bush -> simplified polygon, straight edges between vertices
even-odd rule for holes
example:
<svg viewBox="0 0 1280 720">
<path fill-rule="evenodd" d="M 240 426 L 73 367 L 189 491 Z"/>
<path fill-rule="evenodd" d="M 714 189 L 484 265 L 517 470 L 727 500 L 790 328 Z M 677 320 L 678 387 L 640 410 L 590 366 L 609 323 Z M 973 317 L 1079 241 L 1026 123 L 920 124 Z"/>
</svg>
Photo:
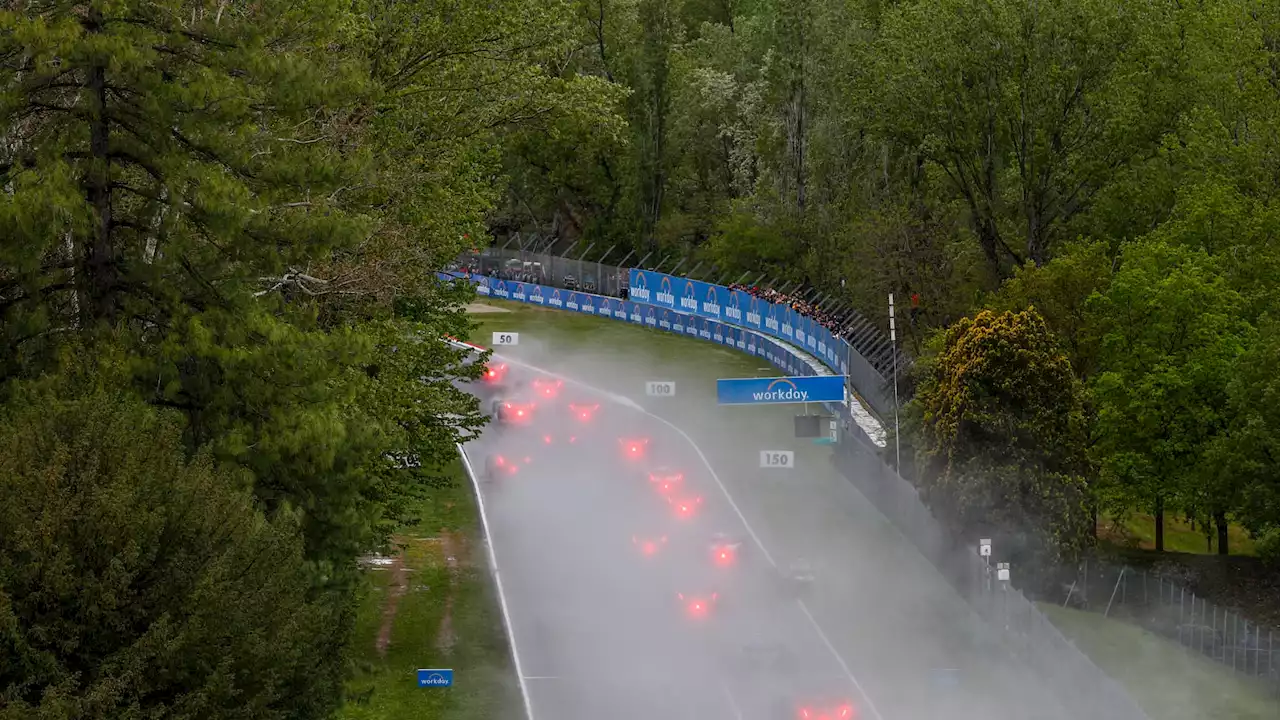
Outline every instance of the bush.
<svg viewBox="0 0 1280 720">
<path fill-rule="evenodd" d="M 1280 527 L 1274 527 L 1265 531 L 1257 537 L 1255 548 L 1258 555 L 1267 565 L 1280 567 Z"/>
</svg>

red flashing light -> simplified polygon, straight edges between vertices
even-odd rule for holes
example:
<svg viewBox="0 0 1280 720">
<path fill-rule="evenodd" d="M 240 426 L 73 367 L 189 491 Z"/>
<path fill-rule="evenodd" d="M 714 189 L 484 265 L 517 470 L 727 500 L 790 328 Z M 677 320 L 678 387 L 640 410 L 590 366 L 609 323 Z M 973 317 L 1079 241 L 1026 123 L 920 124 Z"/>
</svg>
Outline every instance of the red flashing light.
<svg viewBox="0 0 1280 720">
<path fill-rule="evenodd" d="M 693 597 L 688 599 L 686 603 L 686 609 L 691 616 L 699 618 L 704 617 L 710 612 L 718 596 L 718 593 L 713 593 L 709 596 L 705 597 Z M 686 597 L 681 592 L 678 596 L 680 600 L 685 601 Z"/>
<path fill-rule="evenodd" d="M 713 549 L 714 556 L 714 560 L 718 565 L 723 566 L 733 565 L 735 558 L 735 550 L 730 546 L 718 546 Z"/>
<path fill-rule="evenodd" d="M 487 367 L 483 376 L 486 381 L 491 382 L 496 382 L 500 380 L 505 376 L 507 370 L 507 366 L 504 362 L 503 364 L 493 365 Z"/>
<path fill-rule="evenodd" d="M 656 539 L 647 538 L 642 540 L 635 536 L 632 537 L 633 542 L 645 556 L 652 556 L 663 546 L 667 543 L 666 535 Z"/>
<path fill-rule="evenodd" d="M 570 404 L 569 408 L 576 419 L 583 422 L 587 422 L 591 420 L 595 412 L 599 407 L 598 403 L 590 406 Z"/>
<path fill-rule="evenodd" d="M 625 453 L 629 459 L 638 459 L 643 457 L 648 444 L 648 439 L 625 439 L 620 439 Z"/>
<path fill-rule="evenodd" d="M 552 381 L 537 379 L 533 381 L 534 387 L 538 390 L 539 394 L 547 398 L 555 398 L 563 384 L 561 380 Z"/>
<path fill-rule="evenodd" d="M 683 499 L 672 501 L 671 503 L 677 515 L 683 518 L 688 518 L 695 514 L 697 509 L 701 504 L 702 500 L 699 496 L 694 498 Z"/>
</svg>

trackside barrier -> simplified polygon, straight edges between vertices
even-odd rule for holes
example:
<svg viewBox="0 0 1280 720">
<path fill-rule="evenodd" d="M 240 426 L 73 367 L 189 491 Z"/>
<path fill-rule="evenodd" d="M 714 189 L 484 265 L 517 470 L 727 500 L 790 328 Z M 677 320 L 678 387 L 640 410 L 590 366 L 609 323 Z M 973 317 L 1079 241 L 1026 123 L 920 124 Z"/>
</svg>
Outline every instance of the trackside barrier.
<svg viewBox="0 0 1280 720">
<path fill-rule="evenodd" d="M 846 376 L 850 384 L 882 418 L 890 416 L 894 408 L 891 380 L 894 365 L 893 348 L 887 334 L 858 313 L 850 313 L 844 335 L 838 338 L 823 325 L 791 309 L 788 305 L 772 302 L 728 287 L 638 268 L 628 268 L 504 247 L 487 249 L 462 261 L 476 267 L 484 275 L 617 297 L 628 291 L 627 299 L 665 309 L 743 327 L 792 344 L 814 356 L 835 373 Z M 910 361 L 899 352 L 898 369 L 906 368 Z"/>
<path fill-rule="evenodd" d="M 656 307 L 747 328 L 793 345 L 817 358 L 835 373 L 849 377 L 851 384 L 883 418 L 893 412 L 892 396 L 886 391 L 890 380 L 848 342 L 832 333 L 826 326 L 784 304 L 772 302 L 743 291 L 697 280 L 634 268 L 628 271 L 629 299 Z M 887 343 L 877 348 L 880 355 L 891 351 Z"/>
<path fill-rule="evenodd" d="M 833 464 L 933 563 L 972 606 L 995 638 L 1051 684 L 1064 708 L 1089 720 L 1150 720 L 1148 716 L 1122 688 L 1069 641 L 1018 589 L 998 587 L 974 547 L 956 547 L 920 499 L 914 487 L 882 462 L 869 443 L 840 443 L 832 457 Z M 820 374 L 791 347 L 744 327 L 645 303 L 521 282 L 453 272 L 437 274 L 440 280 L 473 282 L 479 295 L 602 317 L 718 343 L 759 357 L 792 376 Z M 843 418 L 846 430 L 853 427 L 848 406 L 827 405 L 828 409 Z M 466 345 L 478 352 L 484 348 Z M 805 328 L 805 345 L 810 331 Z"/>
<path fill-rule="evenodd" d="M 785 345 L 746 329 L 711 320 L 621 299 L 527 283 L 453 272 L 436 274 L 441 280 L 450 281 L 461 280 L 473 283 L 479 295 L 611 319 L 713 342 L 745 352 L 765 360 L 791 376 L 810 376 L 820 374 L 812 365 Z M 824 403 L 832 413 L 848 419 L 850 413 L 845 406 Z"/>
</svg>

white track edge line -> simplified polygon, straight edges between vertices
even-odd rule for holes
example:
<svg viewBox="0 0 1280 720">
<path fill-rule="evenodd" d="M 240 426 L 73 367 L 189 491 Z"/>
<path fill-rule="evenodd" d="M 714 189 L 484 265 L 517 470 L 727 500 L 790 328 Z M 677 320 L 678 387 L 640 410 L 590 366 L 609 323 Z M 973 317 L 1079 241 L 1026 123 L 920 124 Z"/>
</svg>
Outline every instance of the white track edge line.
<svg viewBox="0 0 1280 720">
<path fill-rule="evenodd" d="M 554 372 L 502 354 L 504 360 L 583 387 L 595 393 L 614 400 L 659 421 L 682 436 L 695 451 L 761 552 L 772 567 L 777 568 L 778 566 L 734 500 L 726 487 L 701 449 L 685 431 L 664 418 L 649 411 L 631 399 L 596 387 L 580 380 Z M 837 661 L 844 673 L 864 700 L 868 708 L 877 720 L 885 720 L 862 685 L 811 613 L 802 601 L 798 602 L 811 626 Z"/>
<path fill-rule="evenodd" d="M 511 619 L 505 592 L 500 575 L 494 544 L 487 515 L 482 489 L 474 469 L 465 450 L 461 444 L 456 444 L 464 468 L 472 482 L 477 499 L 477 503 L 484 533 L 489 563 L 498 594 L 500 606 L 509 641 L 514 668 L 518 679 L 527 720 L 535 720 L 531 699 L 518 651 L 514 624 Z"/>
</svg>

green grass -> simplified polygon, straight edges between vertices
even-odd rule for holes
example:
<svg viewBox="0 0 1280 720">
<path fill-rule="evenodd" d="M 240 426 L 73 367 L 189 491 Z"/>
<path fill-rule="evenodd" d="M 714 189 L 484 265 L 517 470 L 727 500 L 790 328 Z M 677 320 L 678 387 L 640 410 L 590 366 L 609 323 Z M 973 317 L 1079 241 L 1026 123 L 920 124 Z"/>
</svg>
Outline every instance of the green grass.
<svg viewBox="0 0 1280 720">
<path fill-rule="evenodd" d="M 388 621 L 385 611 L 396 581 L 393 569 L 372 569 L 358 622 L 354 652 L 358 670 L 348 687 L 350 699 L 337 716 L 345 720 L 404 720 L 426 718 L 437 720 L 465 720 L 520 716 L 519 687 L 510 662 L 509 647 L 483 547 L 479 518 L 470 482 L 457 462 L 451 471 L 454 480 L 449 487 L 433 491 L 416 509 L 417 523 L 396 536 L 405 568 L 405 591 L 396 604 L 394 614 Z M 452 688 L 417 688 L 416 668 L 454 668 L 455 682 Z M 449 613 L 454 642 L 449 646 L 438 643 L 448 596 L 453 595 Z M 443 536 L 458 538 L 453 546 L 459 562 L 454 570 L 448 566 Z M 381 631 L 389 621 L 390 641 L 384 657 L 375 646 Z"/>
<path fill-rule="evenodd" d="M 738 430 L 747 436 L 786 437 L 793 429 L 793 415 L 805 412 L 804 405 L 785 405 L 742 407 L 719 407 L 714 405 L 715 379 L 730 377 L 774 377 L 781 373 L 766 360 L 704 340 L 598 317 L 504 301 L 481 299 L 484 304 L 509 309 L 509 313 L 485 313 L 471 316 L 479 325 L 468 339 L 487 348 L 495 331 L 521 332 L 519 357 L 553 371 L 558 365 L 577 379 L 624 394 L 642 404 L 646 409 L 681 425 L 695 440 L 717 446 L 713 439 Z M 826 464 L 832 449 L 792 438 L 775 449 L 794 449 L 799 470 L 806 462 Z M 716 457 L 717 467 L 757 472 L 759 456 L 754 451 L 731 457 Z M 645 398 L 645 380 L 675 380 L 675 398 Z M 714 420 L 714 425 L 688 423 L 689 417 Z M 807 408 L 814 413 L 825 412 L 818 403 Z M 630 387 L 619 386 L 620 378 L 629 378 Z M 589 362 L 573 359 L 584 354 L 589 355 Z"/>
<path fill-rule="evenodd" d="M 1239 675 L 1219 664 L 1186 651 L 1178 644 L 1130 624 L 1106 618 L 1098 614 L 1041 603 L 1040 608 L 1057 627 L 1104 670 L 1125 686 L 1153 720 L 1273 720 L 1280 716 L 1280 698 L 1269 697 L 1264 683 Z"/>
<path fill-rule="evenodd" d="M 1132 514 L 1118 525 L 1113 519 L 1103 518 L 1100 523 L 1099 536 L 1116 544 L 1149 549 L 1155 549 L 1155 521 L 1150 514 Z M 1202 528 L 1193 529 L 1179 517 L 1165 515 L 1165 547 L 1166 551 L 1196 554 L 1216 554 L 1216 529 L 1211 533 L 1215 543 L 1211 548 L 1207 542 Z M 1255 543 L 1246 530 L 1236 525 L 1230 525 L 1228 531 L 1229 550 L 1231 555 L 1255 555 Z"/>
</svg>

